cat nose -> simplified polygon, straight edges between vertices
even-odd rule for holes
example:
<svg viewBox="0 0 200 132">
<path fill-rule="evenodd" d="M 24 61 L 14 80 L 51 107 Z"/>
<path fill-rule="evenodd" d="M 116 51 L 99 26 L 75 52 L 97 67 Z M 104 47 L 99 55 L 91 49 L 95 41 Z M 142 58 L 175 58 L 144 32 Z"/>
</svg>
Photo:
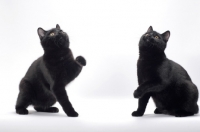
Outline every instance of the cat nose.
<svg viewBox="0 0 200 132">
<path fill-rule="evenodd" d="M 148 41 L 147 42 L 152 40 L 152 36 L 149 35 L 144 37 L 144 41 Z"/>
<path fill-rule="evenodd" d="M 144 38 L 146 40 L 151 38 L 151 36 L 149 35 L 145 35 Z"/>
</svg>

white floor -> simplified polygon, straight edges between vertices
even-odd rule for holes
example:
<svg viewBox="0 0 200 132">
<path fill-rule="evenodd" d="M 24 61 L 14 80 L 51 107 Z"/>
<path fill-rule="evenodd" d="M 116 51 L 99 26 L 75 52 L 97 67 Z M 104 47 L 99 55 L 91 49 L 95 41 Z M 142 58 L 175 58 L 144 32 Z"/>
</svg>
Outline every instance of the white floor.
<svg viewBox="0 0 200 132">
<path fill-rule="evenodd" d="M 152 113 L 155 108 L 151 100 L 143 117 L 132 117 L 131 112 L 137 108 L 135 108 L 137 100 L 129 98 L 130 99 L 123 99 L 119 100 L 113 99 L 83 99 L 80 101 L 74 101 L 73 103 L 75 108 L 79 114 L 78 118 L 67 117 L 62 110 L 59 104 L 55 104 L 59 108 L 60 112 L 55 114 L 47 113 L 42 113 L 34 111 L 30 105 L 29 109 L 29 115 L 18 115 L 15 113 L 14 108 L 6 107 L 3 112 L 0 116 L 0 132 L 47 132 L 45 131 L 52 132 L 133 132 L 133 131 L 137 132 L 141 131 L 142 132 L 148 131 L 149 132 L 173 132 L 171 131 L 177 132 L 181 131 L 182 132 L 200 132 L 200 119 L 199 115 L 191 117 L 179 118 L 174 117 L 165 115 L 156 115 Z"/>
</svg>

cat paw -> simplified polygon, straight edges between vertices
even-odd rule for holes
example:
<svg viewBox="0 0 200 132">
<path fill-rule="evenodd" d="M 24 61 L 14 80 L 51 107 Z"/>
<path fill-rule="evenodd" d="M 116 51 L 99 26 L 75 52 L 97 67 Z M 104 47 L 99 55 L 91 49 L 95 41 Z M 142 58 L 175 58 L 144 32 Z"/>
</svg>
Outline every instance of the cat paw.
<svg viewBox="0 0 200 132">
<path fill-rule="evenodd" d="M 19 109 L 15 111 L 17 112 L 16 113 L 20 114 L 21 115 L 27 115 L 28 114 L 28 110 L 26 109 Z"/>
<path fill-rule="evenodd" d="M 195 115 L 193 113 L 183 112 L 177 112 L 176 114 L 175 112 L 175 117 L 183 117 Z"/>
<path fill-rule="evenodd" d="M 67 115 L 70 117 L 78 117 L 78 113 L 75 111 L 69 111 L 71 112 L 67 112 Z"/>
<path fill-rule="evenodd" d="M 157 108 L 154 110 L 155 115 L 156 114 L 162 114 L 162 111 Z"/>
<path fill-rule="evenodd" d="M 177 113 L 176 112 L 175 117 L 186 117 L 187 115 L 181 113 Z"/>
<path fill-rule="evenodd" d="M 76 59 L 76 60 L 80 65 L 85 66 L 86 65 L 86 61 L 82 56 L 78 56 Z"/>
<path fill-rule="evenodd" d="M 142 94 L 140 94 L 142 93 L 137 90 L 135 90 L 133 96 L 134 94 L 134 98 L 140 98 Z"/>
<path fill-rule="evenodd" d="M 137 117 L 143 116 L 144 113 L 139 111 L 134 111 L 132 114 L 132 116 Z"/>
<path fill-rule="evenodd" d="M 51 107 L 47 109 L 46 108 L 46 112 L 54 113 L 58 113 L 59 111 L 60 110 L 56 107 Z"/>
</svg>

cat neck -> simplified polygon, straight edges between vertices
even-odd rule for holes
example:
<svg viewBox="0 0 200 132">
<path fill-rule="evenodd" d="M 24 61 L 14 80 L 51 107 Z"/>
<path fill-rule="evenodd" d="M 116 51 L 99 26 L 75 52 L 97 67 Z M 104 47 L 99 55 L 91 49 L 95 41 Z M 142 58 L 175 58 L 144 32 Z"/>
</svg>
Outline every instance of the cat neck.
<svg viewBox="0 0 200 132">
<path fill-rule="evenodd" d="M 156 61 L 161 61 L 165 59 L 166 59 L 166 55 L 165 54 L 163 50 L 163 52 L 151 51 L 141 51 L 140 49 L 139 56 L 140 61 L 141 60 Z"/>
<path fill-rule="evenodd" d="M 64 49 L 54 50 L 48 50 L 44 51 L 44 53 L 43 58 L 48 61 L 48 60 L 52 62 L 52 61 L 56 61 L 57 62 L 66 58 L 73 58 L 73 56 L 70 48 L 62 48 Z"/>
</svg>

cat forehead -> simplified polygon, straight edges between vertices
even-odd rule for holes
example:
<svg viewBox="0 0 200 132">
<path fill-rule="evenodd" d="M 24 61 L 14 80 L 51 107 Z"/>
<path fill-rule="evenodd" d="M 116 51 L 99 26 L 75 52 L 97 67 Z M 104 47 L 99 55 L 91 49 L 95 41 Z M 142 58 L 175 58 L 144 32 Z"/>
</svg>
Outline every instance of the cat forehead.
<svg viewBox="0 0 200 132">
<path fill-rule="evenodd" d="M 53 28 L 49 30 L 48 29 L 47 33 L 56 32 L 56 31 L 60 31 L 60 30 L 56 28 Z"/>
<path fill-rule="evenodd" d="M 51 31 L 58 31 L 62 29 L 52 28 Z"/>
<path fill-rule="evenodd" d="M 148 32 L 145 33 L 150 33 L 153 34 L 151 33 L 155 34 L 159 34 L 159 33 L 155 31 L 152 31 Z"/>
<path fill-rule="evenodd" d="M 150 31 L 152 32 L 147 32 L 144 34 L 148 34 L 157 35 L 161 36 L 161 34 L 155 31 Z"/>
</svg>

